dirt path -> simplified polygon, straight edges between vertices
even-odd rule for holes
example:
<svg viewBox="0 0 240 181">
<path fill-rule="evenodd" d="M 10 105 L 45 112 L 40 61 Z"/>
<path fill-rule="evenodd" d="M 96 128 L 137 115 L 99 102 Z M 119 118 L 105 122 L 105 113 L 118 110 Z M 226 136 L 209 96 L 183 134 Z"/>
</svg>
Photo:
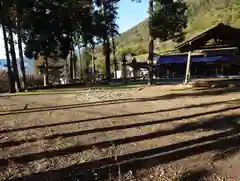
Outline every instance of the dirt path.
<svg viewBox="0 0 240 181">
<path fill-rule="evenodd" d="M 119 90 L 109 90 L 105 91 L 91 90 L 61 94 L 20 96 L 5 98 L 0 98 L 1 103 L 0 114 L 0 144 L 1 148 L 0 157 L 0 180 L 48 180 L 103 180 L 110 177 L 118 176 L 121 171 L 122 180 L 194 180 L 223 180 L 236 181 L 240 174 L 240 161 L 239 157 L 240 139 L 239 135 L 240 113 L 240 91 L 236 88 L 226 89 L 178 90 L 173 91 L 171 87 L 157 86 L 143 89 Z"/>
</svg>

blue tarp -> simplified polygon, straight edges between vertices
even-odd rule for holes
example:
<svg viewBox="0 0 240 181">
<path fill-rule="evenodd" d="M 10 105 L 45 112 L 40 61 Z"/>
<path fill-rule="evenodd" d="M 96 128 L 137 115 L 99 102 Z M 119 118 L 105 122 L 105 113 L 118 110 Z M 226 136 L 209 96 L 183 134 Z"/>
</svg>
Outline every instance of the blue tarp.
<svg viewBox="0 0 240 181">
<path fill-rule="evenodd" d="M 159 56 L 157 60 L 156 64 L 161 64 L 178 63 L 186 63 L 187 61 L 187 56 Z M 213 56 L 209 57 L 201 56 L 192 56 L 192 61 L 193 63 L 200 62 L 214 62 L 219 61 L 224 59 L 225 60 L 230 59 L 230 57 L 224 56 Z"/>
</svg>

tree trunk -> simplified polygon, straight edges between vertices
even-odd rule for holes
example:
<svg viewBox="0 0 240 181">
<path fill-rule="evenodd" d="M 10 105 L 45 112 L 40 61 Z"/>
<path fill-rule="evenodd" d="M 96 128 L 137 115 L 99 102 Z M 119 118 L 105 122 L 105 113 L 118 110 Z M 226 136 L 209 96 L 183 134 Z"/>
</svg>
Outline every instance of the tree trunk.
<svg viewBox="0 0 240 181">
<path fill-rule="evenodd" d="M 73 58 L 74 56 L 73 63 L 73 71 L 74 77 L 74 81 L 76 84 L 77 74 L 77 69 L 76 71 L 77 67 L 76 63 L 77 63 L 76 57 L 74 51 L 74 46 L 73 48 Z"/>
<path fill-rule="evenodd" d="M 3 36 L 4 38 L 4 42 L 6 54 L 7 63 L 8 75 L 9 91 L 11 93 L 15 93 L 16 91 L 14 84 L 14 81 L 12 73 L 10 58 L 9 54 L 9 50 L 7 36 L 6 29 L 5 25 L 2 25 Z"/>
<path fill-rule="evenodd" d="M 21 26 L 20 21 L 22 20 L 20 20 L 22 13 L 22 11 L 20 7 L 19 2 L 17 2 L 17 29 L 18 46 L 19 52 L 20 66 L 22 74 L 23 89 L 26 90 L 27 88 L 27 84 L 26 75 L 24 61 L 23 50 L 22 46 L 21 29 L 20 24 Z"/>
<path fill-rule="evenodd" d="M 25 91 L 27 88 L 27 84 L 26 75 L 24 61 L 23 53 L 22 44 L 22 40 L 20 32 L 21 31 L 18 23 L 18 30 L 17 28 L 18 33 L 17 31 L 18 37 L 18 47 L 19 51 L 20 65 L 21 70 L 22 74 L 23 87 Z"/>
<path fill-rule="evenodd" d="M 104 47 L 105 51 L 105 73 L 107 81 L 109 82 L 111 81 L 111 77 L 110 62 L 110 46 L 108 37 L 107 37 L 105 42 L 104 45 L 105 49 Z"/>
<path fill-rule="evenodd" d="M 82 60 L 81 51 L 81 47 L 78 43 L 78 49 L 79 63 L 80 76 L 80 80 L 82 84 L 83 82 L 83 73 L 82 70 L 83 72 L 82 67 Z"/>
<path fill-rule="evenodd" d="M 95 82 L 95 47 L 93 43 L 92 48 L 92 70 L 93 82 Z"/>
<path fill-rule="evenodd" d="M 73 45 L 70 53 L 70 71 L 71 83 L 76 83 L 76 61 L 74 57 L 74 48 Z"/>
<path fill-rule="evenodd" d="M 11 28 L 8 28 L 9 32 L 9 37 L 10 51 L 12 59 L 12 65 L 14 73 L 15 83 L 16 83 L 16 87 L 18 90 L 19 92 L 21 89 L 21 85 L 19 77 L 18 68 L 16 56 L 15 48 L 14 44 L 13 33 Z"/>
<path fill-rule="evenodd" d="M 149 66 L 148 83 L 148 85 L 152 85 L 153 83 L 153 65 L 154 49 L 154 39 L 151 34 L 151 25 L 149 22 L 149 50 L 148 54 Z M 153 13 L 153 0 L 149 0 L 149 15 L 150 19 Z"/>
<path fill-rule="evenodd" d="M 44 86 L 48 86 L 49 84 L 49 79 L 48 66 L 48 56 L 45 56 L 44 58 L 45 62 L 44 65 L 45 69 L 44 76 Z"/>
<path fill-rule="evenodd" d="M 69 71 L 70 75 L 70 82 L 73 83 L 73 65 L 74 67 L 73 63 L 74 65 L 73 60 L 73 50 L 74 52 L 73 43 L 73 37 L 71 34 L 71 45 L 70 56 L 70 60 L 69 67 L 70 65 L 69 69 L 70 67 L 70 73 Z"/>
<path fill-rule="evenodd" d="M 73 77 L 75 84 L 76 82 L 76 60 L 74 58 L 73 67 Z"/>
<path fill-rule="evenodd" d="M 70 61 L 69 59 L 70 63 L 69 61 L 70 67 L 69 66 L 70 70 L 70 72 L 69 70 L 70 76 L 70 82 L 73 83 L 73 64 L 72 53 L 72 49 L 70 52 Z"/>
<path fill-rule="evenodd" d="M 122 72 L 123 84 L 126 84 L 127 82 L 127 72 L 126 61 L 127 63 L 126 58 L 124 53 L 122 56 Z"/>
<path fill-rule="evenodd" d="M 103 46 L 104 46 L 105 63 L 105 75 L 108 82 L 112 81 L 111 80 L 111 76 L 110 63 L 110 46 L 109 39 L 106 31 L 105 34 L 103 38 L 104 42 Z M 104 1 L 101 1 L 102 5 L 102 13 L 105 18 L 105 6 Z M 104 23 L 105 25 L 105 20 Z"/>
<path fill-rule="evenodd" d="M 114 77 L 116 80 L 117 76 L 117 66 L 116 53 L 116 49 L 114 37 L 112 35 L 112 46 L 113 52 L 112 50 L 113 54 L 114 68 Z"/>
</svg>

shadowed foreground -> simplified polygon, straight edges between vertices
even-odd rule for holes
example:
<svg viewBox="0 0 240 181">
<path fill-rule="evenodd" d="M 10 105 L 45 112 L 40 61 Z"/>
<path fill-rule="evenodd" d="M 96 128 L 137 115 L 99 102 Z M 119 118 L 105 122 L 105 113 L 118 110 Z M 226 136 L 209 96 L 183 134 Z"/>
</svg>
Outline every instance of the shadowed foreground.
<svg viewBox="0 0 240 181">
<path fill-rule="evenodd" d="M 2 150 L 0 157 L 1 175 L 1 180 L 49 180 L 53 181 L 62 180 L 114 180 L 118 178 L 132 180 L 178 180 L 186 181 L 195 180 L 213 180 L 224 178 L 231 181 L 240 176 L 239 168 L 240 164 L 239 158 L 240 130 L 240 93 L 238 89 L 220 89 L 192 90 L 185 92 L 174 92 L 167 91 L 158 96 L 160 87 L 145 89 L 141 93 L 134 93 L 134 97 L 127 98 L 123 100 L 88 103 L 82 103 L 69 105 L 65 104 L 55 106 L 49 105 L 32 107 L 26 110 L 22 109 L 2 110 L 0 118 L 8 121 L 2 121 L 0 133 L 2 138 L 0 143 Z M 32 96 L 28 96 L 28 100 L 24 100 L 24 96 L 14 101 L 30 101 Z M 66 100 L 62 97 L 55 97 L 61 104 Z M 53 95 L 44 95 L 46 100 L 53 99 Z M 150 94 L 150 97 L 140 97 L 140 96 Z M 227 161 L 230 165 L 222 164 Z"/>
</svg>

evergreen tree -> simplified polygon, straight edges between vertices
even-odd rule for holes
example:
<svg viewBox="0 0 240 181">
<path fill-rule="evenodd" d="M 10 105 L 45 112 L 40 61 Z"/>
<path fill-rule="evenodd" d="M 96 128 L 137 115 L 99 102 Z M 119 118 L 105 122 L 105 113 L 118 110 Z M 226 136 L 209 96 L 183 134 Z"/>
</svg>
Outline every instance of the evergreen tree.
<svg viewBox="0 0 240 181">
<path fill-rule="evenodd" d="M 118 27 L 115 21 L 117 17 L 117 3 L 120 1 L 118 0 L 97 0 L 96 2 L 97 6 L 101 7 L 100 9 L 99 18 L 101 23 L 99 25 L 99 37 L 101 37 L 103 41 L 103 51 L 105 58 L 105 75 L 107 80 L 110 81 L 111 77 L 111 73 L 110 62 L 111 64 L 110 57 L 111 50 L 110 47 L 110 43 L 109 39 L 110 37 L 118 34 Z"/>
<path fill-rule="evenodd" d="M 19 79 L 18 66 L 16 56 L 15 48 L 15 44 L 13 36 L 13 32 L 16 28 L 16 10 L 15 1 L 13 0 L 2 0 L 1 3 L 1 12 L 0 21 L 4 28 L 6 27 L 6 34 L 8 31 L 7 43 L 8 43 L 10 47 L 11 63 L 10 62 L 7 64 L 11 65 L 12 70 L 13 68 L 12 78 L 16 87 L 16 89 L 20 91 L 21 90 L 20 77 Z M 10 75 L 10 74 L 11 73 L 7 74 Z M 10 71 L 10 66 L 9 69 Z M 9 80 L 11 79 L 10 77 Z"/>
<path fill-rule="evenodd" d="M 24 58 L 23 54 L 22 41 L 22 30 L 23 30 L 21 26 L 22 26 L 22 21 L 24 17 L 24 13 L 26 6 L 23 6 L 24 3 L 22 1 L 16 0 L 15 0 L 16 6 L 16 29 L 18 44 L 19 56 L 20 62 L 20 66 L 22 74 L 23 88 L 25 91 L 27 88 L 27 83 L 25 69 Z"/>
<path fill-rule="evenodd" d="M 7 15 L 9 10 L 10 2 L 10 1 L 5 0 L 1 0 L 0 3 L 0 9 L 1 7 L 0 16 L 0 22 L 2 26 L 1 26 L 3 33 L 4 43 L 6 55 L 7 64 L 8 74 L 9 92 L 11 93 L 15 93 L 16 91 L 14 83 L 15 82 L 13 77 L 12 68 L 10 57 L 9 44 L 8 44 L 7 27 L 6 28 L 8 21 Z"/>
<path fill-rule="evenodd" d="M 149 49 L 148 53 L 149 67 L 149 75 L 148 84 L 150 85 L 154 82 L 152 81 L 153 77 L 153 72 L 152 68 L 153 64 L 153 58 L 154 44 L 154 40 L 157 38 L 164 40 L 172 39 L 178 41 L 183 39 L 183 30 L 187 25 L 187 18 L 186 13 L 187 7 L 184 1 L 182 0 L 149 0 Z M 137 2 L 141 2 L 141 0 L 132 0 Z"/>
<path fill-rule="evenodd" d="M 7 62 L 8 75 L 9 91 L 11 93 L 15 93 L 16 91 L 14 84 L 14 81 L 12 71 L 10 58 L 9 53 L 10 55 L 8 44 L 7 37 L 6 28 L 4 24 L 2 24 L 2 28 L 4 40 L 5 49 Z"/>
</svg>

